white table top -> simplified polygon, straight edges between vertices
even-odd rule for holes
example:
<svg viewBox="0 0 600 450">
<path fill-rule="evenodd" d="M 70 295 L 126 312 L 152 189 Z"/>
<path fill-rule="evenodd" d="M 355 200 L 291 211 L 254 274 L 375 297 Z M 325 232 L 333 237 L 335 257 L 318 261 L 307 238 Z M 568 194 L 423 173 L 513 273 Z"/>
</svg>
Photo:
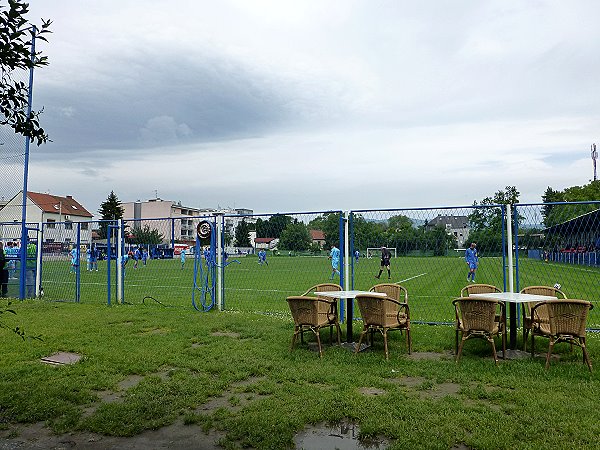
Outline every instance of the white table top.
<svg viewBox="0 0 600 450">
<path fill-rule="evenodd" d="M 349 290 L 345 291 L 318 291 L 313 293 L 318 296 L 337 298 L 343 298 L 347 299 L 354 298 L 358 295 L 365 294 L 372 294 L 376 296 L 384 297 L 387 295 L 384 293 L 375 292 L 356 290 Z"/>
<path fill-rule="evenodd" d="M 553 296 L 539 295 L 519 293 L 509 292 L 500 292 L 498 293 L 492 293 L 470 294 L 469 297 L 487 299 L 492 299 L 512 303 L 537 302 L 549 300 L 555 300 L 558 298 Z"/>
</svg>

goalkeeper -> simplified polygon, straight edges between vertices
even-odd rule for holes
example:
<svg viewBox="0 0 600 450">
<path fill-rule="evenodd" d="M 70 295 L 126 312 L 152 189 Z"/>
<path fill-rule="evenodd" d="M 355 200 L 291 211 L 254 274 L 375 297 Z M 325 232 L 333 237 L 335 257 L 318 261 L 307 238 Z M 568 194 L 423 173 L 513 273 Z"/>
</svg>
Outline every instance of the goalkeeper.
<svg viewBox="0 0 600 450">
<path fill-rule="evenodd" d="M 385 267 L 387 269 L 388 277 L 388 279 L 391 279 L 390 262 L 391 257 L 391 253 L 385 246 L 381 246 L 381 258 L 380 269 L 378 275 L 375 276 L 375 278 L 379 279 Z"/>
</svg>

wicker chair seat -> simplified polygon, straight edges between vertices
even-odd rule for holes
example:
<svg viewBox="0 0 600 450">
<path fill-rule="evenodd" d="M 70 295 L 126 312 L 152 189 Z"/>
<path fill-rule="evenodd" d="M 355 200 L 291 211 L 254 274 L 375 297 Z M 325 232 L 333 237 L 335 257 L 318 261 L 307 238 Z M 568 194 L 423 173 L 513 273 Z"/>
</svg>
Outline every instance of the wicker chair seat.
<svg viewBox="0 0 600 450">
<path fill-rule="evenodd" d="M 294 322 L 294 332 L 290 349 L 292 350 L 298 335 L 302 337 L 304 331 L 310 331 L 316 335 L 319 351 L 319 356 L 322 357 L 322 349 L 320 337 L 320 332 L 321 328 L 328 327 L 331 329 L 330 338 L 331 343 L 333 330 L 335 327 L 336 331 L 338 346 L 341 342 L 341 330 L 338 319 L 337 308 L 337 302 L 334 300 L 316 297 L 302 296 L 290 296 L 287 300 Z"/>
<path fill-rule="evenodd" d="M 503 357 L 506 353 L 506 327 L 504 326 L 505 308 L 503 303 L 495 300 L 481 299 L 475 299 L 467 297 L 462 297 L 456 299 L 452 302 L 455 308 L 455 312 L 457 324 L 457 329 L 456 334 L 461 333 L 462 337 L 458 347 L 456 360 L 459 362 L 465 341 L 471 338 L 482 338 L 489 342 L 492 348 L 495 363 L 497 364 L 497 355 L 493 337 L 501 334 L 502 340 Z M 500 308 L 500 313 L 498 314 L 498 308 Z"/>
<path fill-rule="evenodd" d="M 549 315 L 548 310 L 544 305 L 536 308 L 535 316 L 532 316 L 532 310 L 539 302 L 523 302 L 521 306 L 524 335 L 523 343 L 525 352 L 527 348 L 527 341 L 529 333 L 540 333 L 544 335 L 549 333 Z M 566 295 L 559 289 L 549 286 L 529 286 L 520 290 L 520 293 L 539 295 L 552 296 L 565 299 Z"/>
<path fill-rule="evenodd" d="M 546 309 L 548 312 L 549 323 L 534 323 L 532 330 L 532 342 L 531 347 L 532 357 L 534 354 L 534 338 L 536 335 L 549 338 L 550 342 L 546 358 L 546 370 L 549 366 L 550 358 L 555 344 L 562 342 L 568 342 L 572 345 L 576 345 L 582 348 L 583 356 L 583 361 L 588 367 L 591 373 L 592 365 L 586 347 L 586 328 L 589 311 L 594 307 L 590 301 L 571 299 L 558 299 L 539 303 L 532 308 L 531 312 L 534 319 L 539 309 Z"/>
<path fill-rule="evenodd" d="M 406 289 L 400 285 L 389 283 L 384 283 L 371 287 L 370 292 L 386 293 L 386 297 L 377 296 L 366 294 L 358 296 L 356 298 L 363 321 L 363 330 L 361 334 L 355 351 L 358 352 L 361 347 L 362 340 L 367 333 L 371 331 L 371 342 L 372 340 L 374 331 L 379 331 L 383 336 L 384 340 L 385 358 L 389 359 L 387 332 L 394 330 L 406 330 L 408 354 L 411 354 L 412 344 L 410 329 L 410 311 L 408 303 L 408 294 Z"/>
</svg>

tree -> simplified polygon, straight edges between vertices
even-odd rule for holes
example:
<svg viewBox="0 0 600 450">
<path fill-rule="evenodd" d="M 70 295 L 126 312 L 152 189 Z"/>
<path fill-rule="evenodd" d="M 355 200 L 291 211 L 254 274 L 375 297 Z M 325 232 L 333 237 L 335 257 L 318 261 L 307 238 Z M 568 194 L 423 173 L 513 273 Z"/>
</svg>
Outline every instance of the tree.
<svg viewBox="0 0 600 450">
<path fill-rule="evenodd" d="M 105 240 L 107 236 L 108 222 L 106 221 L 112 221 L 123 218 L 124 210 L 119 200 L 114 191 L 112 191 L 107 198 L 100 206 L 98 211 L 101 215 L 100 232 L 100 237 Z"/>
<path fill-rule="evenodd" d="M 308 225 L 309 229 L 320 230 L 324 232 L 325 236 L 325 248 L 330 249 L 334 245 L 339 246 L 339 235 L 340 213 L 327 213 L 322 216 L 319 216 L 310 221 Z"/>
<path fill-rule="evenodd" d="M 500 190 L 495 193 L 493 197 L 485 197 L 479 204 L 480 208 L 475 208 L 469 216 L 469 228 L 470 226 L 469 239 L 472 242 L 476 242 L 481 252 L 485 251 L 490 252 L 502 252 L 502 239 L 503 221 L 501 209 L 493 205 L 505 204 L 505 205 L 518 203 L 520 194 L 514 186 L 507 186 L 504 190 Z M 476 200 L 474 206 L 478 205 Z"/>
<path fill-rule="evenodd" d="M 233 237 L 230 231 L 229 230 L 225 230 L 223 234 L 224 245 L 227 247 L 228 247 L 232 244 L 233 240 Z"/>
<path fill-rule="evenodd" d="M 264 238 L 267 237 L 279 238 L 282 232 L 289 224 L 293 222 L 292 217 L 285 215 L 277 214 L 272 216 L 267 220 L 265 220 L 258 218 L 255 225 L 256 232 L 256 236 Z"/>
<path fill-rule="evenodd" d="M 39 123 L 39 116 L 42 111 L 31 111 L 28 116 L 28 102 L 29 84 L 18 80 L 16 75 L 20 72 L 34 68 L 48 65 L 48 59 L 38 51 L 31 55 L 32 41 L 36 39 L 47 41 L 45 35 L 50 32 L 51 21 L 42 19 L 41 27 L 35 27 L 24 18 L 29 11 L 29 3 L 23 3 L 18 0 L 8 0 L 8 8 L 0 4 L 0 60 L 1 70 L 0 93 L 0 125 L 8 125 L 17 133 L 29 138 L 38 145 L 48 141 L 48 136 Z"/>
<path fill-rule="evenodd" d="M 155 245 L 161 244 L 163 242 L 164 236 L 159 230 L 155 229 L 150 229 L 150 226 L 147 224 L 142 227 L 134 227 L 132 231 L 133 236 L 132 243 L 138 244 Z"/>
<path fill-rule="evenodd" d="M 600 200 L 600 179 L 583 186 L 575 186 L 567 188 L 562 191 L 555 191 L 549 186 L 542 197 L 543 202 L 587 202 Z M 561 223 L 599 208 L 598 204 L 588 204 L 550 205 L 545 205 L 542 210 L 542 214 L 544 218 L 544 226 L 549 227 Z"/>
<path fill-rule="evenodd" d="M 252 247 L 249 234 L 250 229 L 248 223 L 243 219 L 238 225 L 235 230 L 235 246 L 240 247 Z"/>
<path fill-rule="evenodd" d="M 283 231 L 280 236 L 280 240 L 279 245 L 284 249 L 294 251 L 304 251 L 310 248 L 311 241 L 310 234 L 306 225 L 301 222 L 296 222 L 288 225 Z"/>
</svg>

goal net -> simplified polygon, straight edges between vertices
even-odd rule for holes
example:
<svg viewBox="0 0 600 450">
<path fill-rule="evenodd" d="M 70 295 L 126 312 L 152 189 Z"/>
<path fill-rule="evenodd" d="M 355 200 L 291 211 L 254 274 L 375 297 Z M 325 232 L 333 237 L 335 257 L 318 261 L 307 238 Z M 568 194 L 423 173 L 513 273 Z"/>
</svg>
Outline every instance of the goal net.
<svg viewBox="0 0 600 450">
<path fill-rule="evenodd" d="M 367 248 L 366 251 L 366 258 L 381 258 L 381 248 L 379 247 L 377 248 Z M 388 252 L 389 250 L 393 259 L 397 257 L 397 252 L 396 248 L 388 248 Z"/>
</svg>

